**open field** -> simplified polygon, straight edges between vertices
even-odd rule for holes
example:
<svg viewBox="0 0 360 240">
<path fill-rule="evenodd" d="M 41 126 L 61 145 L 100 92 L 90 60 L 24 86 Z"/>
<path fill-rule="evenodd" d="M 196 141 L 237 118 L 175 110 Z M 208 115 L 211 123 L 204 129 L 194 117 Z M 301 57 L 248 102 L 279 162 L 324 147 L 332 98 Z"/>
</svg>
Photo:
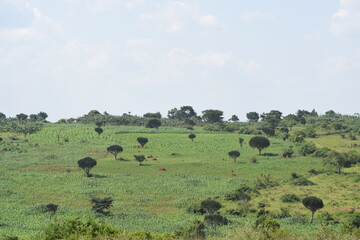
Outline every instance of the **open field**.
<svg viewBox="0 0 360 240">
<path fill-rule="evenodd" d="M 285 159 L 281 157 L 283 150 L 291 144 L 276 138 L 270 138 L 271 146 L 263 151 L 263 156 L 258 156 L 258 151 L 249 147 L 247 143 L 252 136 L 232 133 L 221 133 L 205 132 L 199 127 L 193 131 L 181 128 L 160 128 L 158 132 L 141 127 L 120 127 L 106 126 L 102 135 L 98 138 L 93 125 L 51 125 L 45 126 L 40 132 L 15 141 L 8 139 L 13 133 L 1 133 L 0 137 L 5 138 L 0 147 L 11 147 L 13 151 L 4 151 L 0 153 L 0 206 L 0 235 L 13 235 L 25 238 L 39 236 L 50 221 L 48 215 L 37 211 L 39 205 L 51 203 L 59 205 L 59 209 L 55 216 L 57 220 L 78 217 L 84 219 L 96 217 L 100 218 L 114 227 L 128 231 L 147 230 L 160 233 L 173 232 L 180 227 L 186 227 L 191 222 L 204 216 L 187 213 L 186 209 L 193 204 L 212 197 L 223 204 L 221 212 L 234 223 L 220 228 L 214 235 L 221 236 L 232 234 L 235 228 L 242 226 L 255 219 L 256 213 L 243 217 L 230 215 L 227 210 L 239 208 L 238 203 L 224 200 L 224 196 L 238 187 L 242 183 L 251 184 L 263 174 L 270 174 L 273 180 L 279 182 L 279 186 L 260 190 L 260 195 L 250 201 L 251 208 L 259 210 L 258 203 L 266 203 L 266 209 L 276 212 L 287 207 L 291 215 L 310 217 L 310 212 L 300 203 L 284 203 L 279 199 L 284 194 L 293 193 L 302 198 L 308 196 L 317 196 L 323 200 L 325 207 L 316 213 L 315 218 L 323 212 L 328 212 L 340 221 L 350 210 L 360 211 L 359 180 L 360 166 L 345 169 L 346 174 L 341 175 L 331 174 L 311 175 L 307 172 L 311 169 L 320 170 L 324 168 L 321 158 L 303 157 L 297 155 L 293 158 Z M 94 197 L 111 197 L 115 200 L 110 216 L 98 217 L 92 212 L 89 198 Z M 319 227 L 320 219 L 313 225 L 304 224 L 289 217 L 280 220 L 281 226 L 292 232 L 308 234 Z M 322 136 L 312 140 L 318 146 L 343 149 L 350 148 L 350 141 L 336 136 Z M 97 160 L 97 165 L 90 171 L 94 176 L 88 179 L 77 165 L 78 160 L 88 156 Z M 308 177 L 316 185 L 308 186 L 294 186 L 289 183 L 292 172 Z M 117 156 L 122 160 L 115 160 L 113 155 L 106 153 L 106 147 L 116 144 L 121 145 L 125 150 Z M 236 164 L 229 158 L 227 153 L 232 150 L 237 150 L 242 153 Z M 133 155 L 142 155 L 149 156 L 142 166 L 135 162 Z M 144 148 L 138 148 L 137 137 L 147 137 L 149 141 Z M 245 144 L 241 149 L 238 141 L 239 137 L 245 138 Z M 193 142 L 187 137 L 192 131 L 197 136 Z M 257 164 L 250 161 L 253 157 L 257 158 Z M 167 171 L 158 171 L 163 167 Z"/>
</svg>

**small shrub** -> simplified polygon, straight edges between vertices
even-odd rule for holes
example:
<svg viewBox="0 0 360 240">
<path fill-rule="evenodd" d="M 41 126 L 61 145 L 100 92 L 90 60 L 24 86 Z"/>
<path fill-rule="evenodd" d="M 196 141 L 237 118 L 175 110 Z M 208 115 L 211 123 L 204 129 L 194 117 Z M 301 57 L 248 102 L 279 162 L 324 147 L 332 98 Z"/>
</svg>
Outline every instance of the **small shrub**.
<svg viewBox="0 0 360 240">
<path fill-rule="evenodd" d="M 89 201 L 93 204 L 92 209 L 94 211 L 97 213 L 104 215 L 109 215 L 110 213 L 109 209 L 113 206 L 112 201 L 113 203 L 113 199 L 110 197 L 106 197 L 102 199 L 100 198 L 93 198 Z"/>
<path fill-rule="evenodd" d="M 293 194 L 284 194 L 286 195 L 282 195 L 280 199 L 284 202 L 290 202 L 288 203 L 299 202 L 301 200 L 297 195 Z"/>
<path fill-rule="evenodd" d="M 208 224 L 212 229 L 216 230 L 217 226 L 226 225 L 228 224 L 228 219 L 218 214 L 212 214 L 214 215 L 209 215 L 205 216 L 204 220 L 206 224 Z"/>
<path fill-rule="evenodd" d="M 205 214 L 205 212 L 203 208 L 201 207 L 200 203 L 195 203 L 191 204 L 187 209 L 187 212 L 193 214 Z"/>
<path fill-rule="evenodd" d="M 302 144 L 299 150 L 299 154 L 303 155 L 301 156 L 306 156 L 315 152 L 316 151 L 316 147 L 314 143 L 307 142 L 307 143 Z"/>
<path fill-rule="evenodd" d="M 258 163 L 258 161 L 256 157 L 252 157 L 250 160 L 250 162 L 254 164 Z"/>
<path fill-rule="evenodd" d="M 267 175 L 261 174 L 261 177 L 256 179 L 255 182 L 255 189 L 263 189 L 277 186 L 279 185 L 278 181 L 273 180 L 273 179 L 270 174 Z"/>
<path fill-rule="evenodd" d="M 314 152 L 312 156 L 315 157 L 321 158 L 325 158 L 328 157 L 328 154 L 331 150 L 328 148 L 325 147 L 321 148 L 317 148 L 315 152 Z"/>
<path fill-rule="evenodd" d="M 316 185 L 313 182 L 304 177 L 300 177 L 298 178 L 293 180 L 292 183 L 293 185 L 298 186 L 305 186 Z"/>
<path fill-rule="evenodd" d="M 209 200 L 205 200 L 201 202 L 201 207 L 206 213 L 208 215 L 215 214 L 213 213 L 217 211 L 223 206 L 220 203 L 214 200 L 210 200 L 209 198 Z"/>
<path fill-rule="evenodd" d="M 294 154 L 293 148 L 294 147 L 290 146 L 288 148 L 283 151 L 282 156 L 284 158 L 292 158 L 293 153 Z"/>
<path fill-rule="evenodd" d="M 206 238 L 205 229 L 205 224 L 199 221 L 195 221 L 189 228 L 182 228 L 176 231 L 175 234 L 175 235 L 179 237 L 183 237 L 185 239 L 198 239 L 202 240 Z"/>
</svg>

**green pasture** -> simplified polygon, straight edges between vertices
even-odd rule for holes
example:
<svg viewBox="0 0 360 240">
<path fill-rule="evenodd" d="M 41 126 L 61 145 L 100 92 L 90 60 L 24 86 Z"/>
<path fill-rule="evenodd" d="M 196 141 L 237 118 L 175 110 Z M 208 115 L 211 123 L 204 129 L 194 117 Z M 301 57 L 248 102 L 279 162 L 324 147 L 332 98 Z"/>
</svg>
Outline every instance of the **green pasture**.
<svg viewBox="0 0 360 240">
<path fill-rule="evenodd" d="M 284 203 L 279 199 L 283 194 L 294 193 L 300 197 L 317 196 L 324 200 L 325 208 L 318 212 L 325 211 L 340 217 L 346 212 L 359 207 L 359 182 L 355 182 L 356 177 L 360 172 L 360 167 L 346 169 L 347 174 L 342 175 L 324 174 L 314 176 L 307 173 L 311 169 L 323 169 L 322 159 L 297 156 L 290 159 L 283 159 L 280 154 L 291 144 L 276 138 L 270 138 L 271 146 L 263 151 L 263 156 L 258 156 L 258 151 L 249 147 L 247 143 L 252 136 L 229 133 L 218 133 L 206 132 L 199 128 L 192 130 L 170 127 L 157 130 L 138 127 L 124 127 L 104 126 L 104 133 L 99 138 L 92 125 L 58 125 L 52 124 L 44 127 L 41 131 L 26 138 L 9 133 L 0 134 L 4 140 L 0 145 L 0 149 L 11 147 L 12 151 L 1 151 L 0 156 L 0 235 L 15 236 L 26 238 L 32 238 L 40 235 L 47 224 L 51 221 L 79 217 L 84 219 L 91 218 L 100 218 L 115 227 L 126 231 L 147 230 L 159 233 L 173 232 L 180 227 L 185 227 L 195 220 L 204 217 L 187 213 L 186 209 L 193 204 L 209 198 L 215 198 L 225 206 L 221 211 L 226 215 L 226 210 L 238 207 L 238 203 L 223 200 L 224 196 L 238 187 L 242 183 L 253 184 L 256 178 L 269 174 L 274 180 L 280 182 L 279 186 L 262 190 L 260 195 L 251 201 L 252 208 L 258 209 L 258 203 L 266 203 L 269 210 L 278 211 L 285 206 L 291 213 L 310 216 L 310 212 L 303 207 L 301 203 Z M 90 197 L 112 197 L 115 201 L 109 217 L 98 217 L 91 210 Z M 324 146 L 344 148 L 350 147 L 346 139 L 342 140 L 339 136 L 326 136 L 311 140 L 319 146 Z M 221 227 L 217 234 L 227 235 L 236 228 L 254 220 L 250 217 L 227 216 L 236 224 Z M 77 161 L 85 156 L 97 159 L 97 165 L 91 170 L 92 178 L 86 178 L 83 171 L 77 167 Z M 308 177 L 316 186 L 292 186 L 289 181 L 292 172 Z M 49 203 L 59 204 L 59 209 L 54 219 L 50 220 L 49 215 L 38 212 L 38 205 Z M 316 229 L 316 223 L 312 226 L 301 224 L 288 223 L 284 220 L 281 225 L 294 232 L 310 232 Z M 116 161 L 113 155 L 106 153 L 106 147 L 116 144 L 121 145 L 124 149 Z M 236 164 L 229 158 L 227 153 L 233 150 L 241 151 L 241 155 Z M 140 167 L 132 155 L 144 155 L 149 158 Z M 144 148 L 138 148 L 137 137 L 147 137 L 149 141 Z M 245 145 L 240 149 L 238 137 L 245 138 Z M 187 136 L 191 133 L 195 133 L 196 137 L 193 143 Z M 257 158 L 257 164 L 250 161 L 253 157 Z M 16 136 L 21 140 L 10 140 Z M 167 171 L 158 171 L 163 167 Z"/>
</svg>

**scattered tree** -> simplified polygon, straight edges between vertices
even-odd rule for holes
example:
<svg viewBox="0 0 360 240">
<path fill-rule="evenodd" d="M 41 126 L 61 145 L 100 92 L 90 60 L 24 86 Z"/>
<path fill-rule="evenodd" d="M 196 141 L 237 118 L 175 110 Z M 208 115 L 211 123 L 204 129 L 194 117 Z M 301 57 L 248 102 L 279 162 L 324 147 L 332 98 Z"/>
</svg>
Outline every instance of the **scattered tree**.
<svg viewBox="0 0 360 240">
<path fill-rule="evenodd" d="M 148 138 L 140 137 L 139 138 L 138 136 L 137 141 L 141 146 L 142 147 L 144 147 L 147 142 L 148 142 Z"/>
<path fill-rule="evenodd" d="M 0 112 L 0 120 L 5 119 L 6 119 L 6 115 L 5 114 Z"/>
<path fill-rule="evenodd" d="M 266 148 L 270 146 L 270 142 L 267 138 L 259 136 L 254 136 L 256 137 L 251 138 L 249 142 L 249 146 L 253 148 L 257 148 L 259 151 L 259 155 L 261 155 L 261 151 Z"/>
<path fill-rule="evenodd" d="M 310 225 L 313 221 L 314 213 L 319 209 L 323 208 L 324 206 L 323 201 L 320 199 L 316 197 L 307 197 L 302 200 L 303 205 L 307 208 L 312 212 L 312 215 L 310 221 Z"/>
<path fill-rule="evenodd" d="M 174 108 L 168 111 L 168 118 L 170 119 L 174 119 L 184 121 L 185 119 L 196 118 L 197 116 L 197 115 L 192 106 L 182 106 L 180 109 Z"/>
<path fill-rule="evenodd" d="M 228 120 L 234 122 L 238 122 L 239 120 L 238 116 L 236 115 L 232 115 L 232 117 Z"/>
<path fill-rule="evenodd" d="M 23 113 L 19 113 L 21 114 L 17 114 L 16 117 L 18 120 L 22 121 L 26 121 L 28 119 L 28 115 L 27 115 Z"/>
<path fill-rule="evenodd" d="M 201 208 L 205 211 L 207 215 L 211 215 L 215 213 L 214 212 L 218 211 L 222 206 L 220 203 L 214 200 L 212 200 L 208 199 L 210 200 L 205 200 L 201 202 Z"/>
<path fill-rule="evenodd" d="M 243 138 L 239 138 L 239 142 L 241 149 L 243 147 L 244 139 Z"/>
<path fill-rule="evenodd" d="M 195 134 L 191 134 L 187 137 L 189 138 L 193 141 L 196 137 L 196 135 Z"/>
<path fill-rule="evenodd" d="M 276 110 L 272 110 L 268 113 L 264 113 L 261 115 L 262 121 L 267 123 L 274 128 L 277 127 L 281 120 L 282 114 L 280 111 Z"/>
<path fill-rule="evenodd" d="M 86 174 L 87 177 L 91 177 L 90 172 L 91 169 L 97 164 L 96 160 L 90 157 L 86 157 L 84 158 L 79 160 L 78 162 L 78 166 L 84 170 Z"/>
<path fill-rule="evenodd" d="M 228 224 L 228 220 L 224 217 L 219 214 L 213 214 L 211 215 L 206 215 L 204 218 L 205 223 L 209 225 L 212 229 L 216 231 L 217 226 L 224 225 Z"/>
<path fill-rule="evenodd" d="M 270 127 L 262 127 L 261 130 L 265 133 L 267 137 L 273 136 L 275 135 L 275 131 L 274 128 Z"/>
<path fill-rule="evenodd" d="M 160 112 L 155 112 L 157 113 L 147 113 L 142 116 L 145 118 L 160 119 L 162 118 L 162 117 Z"/>
<path fill-rule="evenodd" d="M 89 201 L 93 204 L 92 209 L 94 211 L 97 213 L 104 215 L 108 215 L 110 214 L 110 210 L 109 210 L 113 205 L 113 199 L 110 197 L 106 197 L 102 199 L 100 198 L 93 198 Z"/>
<path fill-rule="evenodd" d="M 58 205 L 50 203 L 50 204 L 45 205 L 45 210 L 46 212 L 50 212 L 50 219 L 56 214 L 58 207 Z"/>
<path fill-rule="evenodd" d="M 123 148 L 121 146 L 117 145 L 113 145 L 109 147 L 108 146 L 107 151 L 114 155 L 116 161 L 117 158 L 117 155 L 123 151 Z"/>
<path fill-rule="evenodd" d="M 140 163 L 138 164 L 141 166 L 142 166 L 142 162 L 145 161 L 145 156 L 143 155 L 134 155 L 135 160 Z"/>
<path fill-rule="evenodd" d="M 240 157 L 240 152 L 238 151 L 232 151 L 228 152 L 228 155 L 232 158 L 233 158 L 235 164 L 236 162 L 236 158 Z"/>
<path fill-rule="evenodd" d="M 156 128 L 158 131 L 158 129 L 161 125 L 161 121 L 159 119 L 155 119 L 156 118 L 152 119 L 149 119 L 149 120 L 145 126 L 147 128 Z"/>
<path fill-rule="evenodd" d="M 257 122 L 259 119 L 259 114 L 256 112 L 250 112 L 246 114 L 246 116 L 249 122 Z"/>
<path fill-rule="evenodd" d="M 101 127 L 97 127 L 96 129 L 95 127 L 95 131 L 98 135 L 98 139 L 103 132 L 103 129 Z"/>
<path fill-rule="evenodd" d="M 222 122 L 223 119 L 222 114 L 223 116 L 223 111 L 217 110 L 210 109 L 202 111 L 202 118 L 205 122 L 210 123 L 215 123 Z"/>
</svg>

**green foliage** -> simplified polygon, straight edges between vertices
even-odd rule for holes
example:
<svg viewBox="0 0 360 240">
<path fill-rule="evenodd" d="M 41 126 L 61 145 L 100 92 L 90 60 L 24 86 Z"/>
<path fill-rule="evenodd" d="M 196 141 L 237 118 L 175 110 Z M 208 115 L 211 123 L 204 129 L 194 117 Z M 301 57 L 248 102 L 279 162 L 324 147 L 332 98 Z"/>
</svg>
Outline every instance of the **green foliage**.
<svg viewBox="0 0 360 240">
<path fill-rule="evenodd" d="M 228 219 L 224 217 L 219 214 L 213 214 L 209 215 L 206 215 L 204 218 L 204 222 L 208 225 L 214 230 L 216 230 L 217 227 L 223 225 L 227 225 L 228 223 Z"/>
<path fill-rule="evenodd" d="M 147 113 L 142 116 L 145 118 L 160 119 L 162 118 L 162 117 L 160 112 L 155 112 L 157 113 Z"/>
<path fill-rule="evenodd" d="M 155 119 L 156 118 L 152 119 L 149 119 L 145 126 L 147 128 L 154 128 L 158 129 L 161 125 L 161 121 L 159 119 Z"/>
<path fill-rule="evenodd" d="M 185 239 L 196 239 L 203 240 L 206 238 L 205 229 L 205 224 L 199 221 L 195 221 L 189 228 L 182 228 L 175 232 L 177 233 L 175 233 L 178 237 L 182 237 Z"/>
<path fill-rule="evenodd" d="M 91 169 L 97 164 L 96 160 L 90 157 L 86 157 L 82 159 L 81 159 L 77 162 L 79 167 L 83 169 L 85 172 L 87 177 L 91 177 L 90 172 Z"/>
<path fill-rule="evenodd" d="M 51 223 L 45 228 L 45 233 L 44 238 L 45 240 L 64 239 L 75 240 L 81 237 L 87 237 L 91 238 L 113 236 L 121 232 L 105 224 L 91 219 L 84 222 L 78 219 L 71 219 L 69 220 L 65 220 L 61 222 L 57 222 Z"/>
<path fill-rule="evenodd" d="M 103 198 L 91 198 L 90 201 L 92 204 L 92 210 L 97 213 L 104 215 L 108 215 L 110 214 L 110 210 L 109 210 L 113 205 L 113 199 L 110 197 L 107 197 Z"/>
<path fill-rule="evenodd" d="M 103 133 L 103 129 L 99 127 L 95 128 L 95 131 L 98 135 L 99 138 L 102 133 Z"/>
<path fill-rule="evenodd" d="M 114 155 L 116 161 L 117 158 L 117 155 L 123 151 L 123 148 L 121 146 L 117 145 L 111 145 L 113 146 L 109 146 L 107 149 L 108 152 Z"/>
<path fill-rule="evenodd" d="M 209 123 L 217 123 L 222 122 L 223 116 L 222 118 L 223 112 L 224 111 L 209 109 L 207 110 L 202 111 L 202 118 L 204 122 Z"/>
<path fill-rule="evenodd" d="M 267 138 L 259 136 L 254 136 L 256 137 L 251 138 L 249 142 L 249 146 L 253 148 L 257 148 L 259 152 L 259 155 L 261 155 L 261 151 L 266 148 L 270 146 L 270 142 Z"/>
<path fill-rule="evenodd" d="M 325 147 L 321 148 L 317 148 L 315 152 L 314 152 L 312 156 L 315 157 L 321 158 L 325 158 L 329 155 L 328 154 L 331 150 L 328 148 Z"/>
<path fill-rule="evenodd" d="M 257 122 L 259 119 L 259 114 L 256 112 L 250 112 L 246 114 L 247 119 L 251 122 Z"/>
<path fill-rule="evenodd" d="M 295 194 L 286 194 L 284 195 L 283 195 L 279 198 L 283 201 L 281 202 L 290 202 L 288 203 L 299 202 L 300 200 L 300 198 Z"/>
<path fill-rule="evenodd" d="M 270 174 L 266 175 L 262 173 L 260 178 L 256 178 L 255 183 L 255 189 L 264 189 L 274 187 L 279 185 L 278 181 L 274 180 L 271 176 Z"/>
<path fill-rule="evenodd" d="M 139 138 L 138 136 L 137 141 L 141 146 L 142 147 L 144 147 L 147 142 L 148 142 L 148 138 L 140 137 Z"/>
<path fill-rule="evenodd" d="M 193 214 L 205 214 L 205 210 L 202 208 L 200 203 L 196 202 L 197 203 L 193 203 L 187 208 L 187 212 Z"/>
<path fill-rule="evenodd" d="M 240 137 L 239 139 L 239 143 L 241 148 L 243 147 L 243 144 L 245 139 Z"/>
<path fill-rule="evenodd" d="M 235 150 L 233 151 L 228 152 L 229 157 L 233 158 L 235 164 L 236 162 L 236 158 L 240 157 L 240 152 Z"/>
<path fill-rule="evenodd" d="M 134 155 L 135 160 L 140 163 L 138 164 L 141 166 L 143 161 L 145 161 L 145 156 L 143 155 Z"/>
<path fill-rule="evenodd" d="M 290 136 L 289 139 L 291 142 L 298 143 L 303 143 L 305 140 L 303 136 L 302 135 L 298 135 L 297 134 Z"/>
<path fill-rule="evenodd" d="M 203 126 L 203 130 L 206 131 L 222 131 L 222 126 L 219 124 L 206 124 Z"/>
<path fill-rule="evenodd" d="M 311 181 L 309 180 L 305 177 L 301 176 L 292 180 L 292 184 L 296 186 L 307 186 L 316 185 Z"/>
<path fill-rule="evenodd" d="M 293 153 L 294 155 L 293 146 L 289 146 L 288 148 L 283 151 L 282 156 L 284 158 L 292 158 Z"/>
<path fill-rule="evenodd" d="M 188 138 L 191 139 L 192 142 L 196 137 L 196 135 L 194 134 L 189 134 Z"/>
<path fill-rule="evenodd" d="M 262 127 L 261 130 L 265 133 L 267 137 L 274 136 L 275 134 L 275 129 L 271 127 Z"/>
<path fill-rule="evenodd" d="M 223 206 L 220 203 L 214 200 L 212 200 L 208 199 L 210 200 L 205 200 L 201 202 L 201 207 L 205 212 L 208 215 L 215 214 L 213 213 L 217 211 Z"/>
<path fill-rule="evenodd" d="M 310 142 L 305 142 L 307 143 L 304 143 L 300 146 L 299 151 L 298 149 L 300 155 L 305 156 L 312 154 L 316 151 L 317 148 L 316 147 L 314 143 Z"/>
<path fill-rule="evenodd" d="M 312 197 L 307 197 L 302 200 L 303 205 L 312 212 L 312 216 L 310 222 L 311 223 L 312 223 L 314 214 L 316 211 L 324 207 L 323 201 L 319 198 L 311 196 Z"/>
<path fill-rule="evenodd" d="M 224 196 L 226 200 L 237 201 L 241 201 L 242 204 L 245 205 L 253 198 L 250 196 L 258 195 L 260 194 L 256 189 L 247 185 L 241 185 L 239 188 L 232 192 Z"/>
<path fill-rule="evenodd" d="M 282 114 L 280 111 L 276 110 L 272 110 L 268 113 L 265 113 L 261 114 L 261 117 L 262 121 L 267 123 L 274 128 L 276 128 L 279 124 L 281 120 Z"/>
</svg>

